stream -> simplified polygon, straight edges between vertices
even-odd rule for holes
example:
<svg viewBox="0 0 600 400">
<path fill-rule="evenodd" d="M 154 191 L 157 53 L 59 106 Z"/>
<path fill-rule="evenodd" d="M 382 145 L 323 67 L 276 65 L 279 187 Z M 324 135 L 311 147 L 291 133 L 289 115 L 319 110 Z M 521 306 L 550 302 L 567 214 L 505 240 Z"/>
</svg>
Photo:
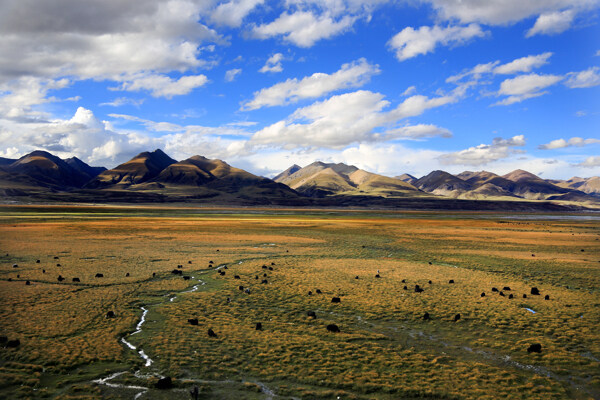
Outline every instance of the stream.
<svg viewBox="0 0 600 400">
<path fill-rule="evenodd" d="M 389 336 L 385 331 L 389 330 L 399 333 L 404 330 L 407 334 L 404 338 L 412 342 L 423 340 L 431 344 L 435 343 L 442 349 L 451 353 L 459 352 L 468 353 L 481 360 L 485 360 L 494 364 L 507 366 L 550 378 L 567 384 L 580 393 L 584 392 L 588 395 L 593 395 L 587 388 L 569 377 L 558 376 L 544 367 L 521 363 L 511 359 L 509 355 L 503 355 L 480 349 L 476 349 L 447 342 L 440 338 L 402 324 L 398 327 L 383 323 L 366 320 L 358 315 L 354 315 L 358 323 L 368 328 L 369 330 Z M 157 303 L 140 307 L 142 313 L 134 331 L 119 340 L 132 351 L 136 351 L 140 358 L 144 360 L 144 367 L 151 367 L 154 362 L 145 352 L 134 345 L 128 340 L 133 336 L 141 333 L 149 311 L 148 307 L 160 306 L 163 302 Z M 128 372 L 122 370 L 91 382 L 108 387 L 135 391 L 134 400 L 138 399 L 151 389 L 148 387 L 115 383 L 111 381 Z M 170 303 L 183 294 L 195 292 L 207 283 L 202 280 L 192 276 L 198 283 L 185 290 L 165 295 Z M 255 380 L 243 381 L 253 383 L 259 386 L 266 400 L 282 398 L 263 383 Z M 229 385 L 239 383 L 239 381 L 227 380 L 217 381 L 197 379 L 192 378 L 188 380 L 198 383 L 218 385 Z M 156 370 L 145 375 L 138 369 L 133 375 L 138 378 L 163 377 Z M 227 266 L 221 265 L 213 269 L 198 271 L 199 275 L 217 271 Z M 340 317 L 343 315 L 327 310 L 317 309 L 318 312 Z M 596 360 L 592 355 L 583 354 L 580 356 Z M 534 310 L 523 307 L 528 311 L 535 314 Z"/>
<path fill-rule="evenodd" d="M 163 303 L 157 303 L 147 306 L 140 307 L 142 314 L 135 328 L 135 331 L 121 338 L 120 341 L 129 349 L 137 352 L 140 358 L 144 360 L 144 367 L 151 367 L 154 362 L 144 351 L 143 349 L 139 349 L 127 339 L 141 332 L 149 311 L 148 307 L 161 305 Z M 142 386 L 121 384 L 111 382 L 129 371 L 120 371 L 92 381 L 93 383 L 111 388 L 120 389 L 131 390 L 136 392 L 132 400 L 137 400 L 151 388 Z M 172 302 L 180 295 L 197 291 L 201 286 L 206 285 L 206 282 L 193 276 L 191 279 L 196 279 L 199 283 L 186 290 L 167 295 L 169 302 Z M 259 386 L 266 399 L 270 400 L 281 397 L 273 393 L 275 392 L 260 381 L 248 381 Z M 136 370 L 134 376 L 138 378 L 145 378 L 156 377 L 163 378 L 164 376 L 154 372 L 147 374 L 142 374 L 141 370 Z M 218 381 L 213 381 L 197 379 L 189 379 L 198 383 L 221 384 L 231 384 L 236 382 L 230 380 Z M 198 274 L 205 274 L 210 272 L 217 271 L 227 266 L 221 265 L 213 269 L 201 271 Z"/>
</svg>

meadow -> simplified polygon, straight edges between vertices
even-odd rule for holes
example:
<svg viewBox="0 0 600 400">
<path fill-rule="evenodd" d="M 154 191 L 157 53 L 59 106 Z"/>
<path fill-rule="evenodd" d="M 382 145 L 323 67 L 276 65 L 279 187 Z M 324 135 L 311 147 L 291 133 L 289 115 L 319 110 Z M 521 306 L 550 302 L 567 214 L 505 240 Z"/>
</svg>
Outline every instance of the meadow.
<svg viewBox="0 0 600 400">
<path fill-rule="evenodd" d="M 0 343 L 0 399 L 190 399 L 189 389 L 198 386 L 200 399 L 403 399 L 424 398 L 447 399 L 600 399 L 600 219 L 519 214 L 313 210 L 2 206 L 0 210 L 0 336 L 21 342 L 15 349 Z M 172 377 L 172 389 L 156 389 L 159 378 Z M 542 344 L 541 353 L 526 351 L 531 344 Z M 531 295 L 531 287 L 537 287 L 542 295 Z M 334 323 L 341 332 L 327 330 Z"/>
</svg>

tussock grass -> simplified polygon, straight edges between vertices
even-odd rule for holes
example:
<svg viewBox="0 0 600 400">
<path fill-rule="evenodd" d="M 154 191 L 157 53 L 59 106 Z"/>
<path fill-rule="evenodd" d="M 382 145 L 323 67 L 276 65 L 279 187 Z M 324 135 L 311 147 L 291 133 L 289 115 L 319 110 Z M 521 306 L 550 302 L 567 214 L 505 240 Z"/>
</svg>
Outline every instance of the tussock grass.
<svg viewBox="0 0 600 400">
<path fill-rule="evenodd" d="M 401 216 L 358 213 L 344 217 L 328 214 L 252 215 L 170 215 L 166 211 L 142 217 L 136 212 L 81 210 L 61 215 L 60 208 L 38 215 L 29 210 L 10 209 L 0 224 L 0 335 L 22 340 L 19 349 L 0 349 L 0 398 L 67 398 L 130 397 L 131 392 L 96 386 L 90 380 L 120 370 L 156 372 L 175 377 L 180 388 L 199 383 L 205 398 L 261 398 L 261 383 L 280 395 L 307 398 L 545 398 L 589 398 L 600 394 L 600 337 L 596 329 L 600 316 L 600 227 L 594 222 L 511 221 L 416 214 Z M 149 371 L 138 356 L 118 340 L 135 329 L 143 305 L 149 310 L 142 332 L 127 339 L 147 353 L 155 362 Z M 119 379 L 139 385 L 150 384 L 130 374 Z M 543 353 L 526 353 L 530 343 L 542 343 Z M 189 280 L 170 274 L 179 264 Z M 208 269 L 227 264 L 224 277 Z M 184 293 L 200 279 L 205 282 L 197 291 Z M 490 290 L 510 286 L 504 298 Z M 339 325 L 341 333 L 327 332 L 328 323 Z M 538 286 L 543 296 L 529 295 L 531 286 Z M 217 339 L 207 336 L 209 327 L 217 333 Z M 198 318 L 198 326 L 189 325 L 188 318 Z M 421 294 L 413 291 L 416 284 L 425 290 Z M 425 311 L 431 315 L 431 321 L 421 319 Z M 251 290 L 250 295 L 238 289 L 240 285 Z M 318 318 L 307 317 L 307 311 L 314 311 Z M 263 330 L 255 330 L 256 322 L 262 322 Z M 55 279 L 59 274 L 67 279 L 61 283 Z M 333 296 L 341 298 L 338 304 L 330 302 Z M 105 318 L 112 309 L 117 317 Z"/>
</svg>

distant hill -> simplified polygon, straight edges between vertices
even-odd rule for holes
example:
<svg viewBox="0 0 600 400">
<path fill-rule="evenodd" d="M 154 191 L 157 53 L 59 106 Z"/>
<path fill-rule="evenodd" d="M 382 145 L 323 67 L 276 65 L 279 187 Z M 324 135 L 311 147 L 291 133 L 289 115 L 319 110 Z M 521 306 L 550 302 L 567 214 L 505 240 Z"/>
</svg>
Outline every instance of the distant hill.
<svg viewBox="0 0 600 400">
<path fill-rule="evenodd" d="M 6 166 L 11 164 L 18 160 L 14 159 L 11 159 L 2 157 L 0 157 L 0 167 L 2 166 Z"/>
<path fill-rule="evenodd" d="M 132 185 L 146 182 L 157 176 L 167 167 L 177 162 L 168 156 L 162 150 L 158 149 L 152 152 L 142 152 L 127 162 L 120 165 L 113 169 L 107 170 L 101 173 L 92 180 L 86 184 L 86 188 L 94 189 L 95 188 L 104 188 L 114 186 L 126 187 Z"/>
<path fill-rule="evenodd" d="M 257 176 L 241 169 L 233 167 L 221 160 L 215 159 L 208 159 L 202 156 L 196 155 L 180 162 L 169 165 L 155 178 L 149 181 L 161 185 L 172 190 L 177 190 L 182 194 L 186 193 L 193 195 L 203 191 L 206 195 L 222 196 L 226 194 L 237 195 L 250 199 L 262 196 L 266 199 L 273 198 L 291 198 L 298 197 L 297 193 L 286 186 L 269 179 Z"/>
<path fill-rule="evenodd" d="M 399 176 L 396 176 L 395 179 L 399 179 L 406 182 L 411 184 L 414 185 L 414 183 L 419 179 L 409 174 L 406 174 L 406 173 Z"/>
<path fill-rule="evenodd" d="M 341 163 L 325 163 L 318 161 L 302 168 L 295 165 L 275 177 L 275 181 L 285 184 L 302 194 L 314 197 L 322 197 L 336 195 L 361 195 L 387 197 L 416 195 L 420 192 L 412 185 L 399 179 L 387 177 L 369 172 Z"/>
<path fill-rule="evenodd" d="M 92 167 L 82 161 L 76 157 L 72 157 L 64 160 L 69 166 L 78 171 L 82 174 L 86 176 L 88 181 L 94 178 L 102 172 L 106 171 L 106 167 Z"/>
<path fill-rule="evenodd" d="M 463 180 L 453 175 L 441 170 L 436 170 L 419 179 L 414 183 L 417 188 L 426 192 L 451 197 L 457 197 L 460 195 L 473 189 L 472 186 Z"/>
<path fill-rule="evenodd" d="M 547 198 L 550 196 L 563 195 L 569 193 L 571 190 L 559 187 L 529 172 L 521 170 L 516 170 L 502 177 L 517 184 L 511 188 L 511 193 L 523 198 L 537 200 L 542 200 Z"/>
<path fill-rule="evenodd" d="M 600 199 L 595 198 L 586 193 L 567 186 L 566 184 L 562 187 L 555 184 L 551 181 L 545 180 L 529 172 L 522 170 L 516 170 L 502 176 L 486 171 L 466 171 L 456 175 L 450 174 L 444 171 L 434 171 L 414 183 L 420 190 L 439 195 L 461 199 L 484 200 L 515 200 L 519 199 L 536 200 L 556 200 L 576 202 L 597 203 Z M 590 178 L 590 185 L 593 191 L 594 178 Z"/>
<path fill-rule="evenodd" d="M 278 182 L 300 170 L 302 168 L 296 164 L 295 164 L 290 167 L 273 178 L 274 181 L 278 181 Z"/>
<path fill-rule="evenodd" d="M 275 205 L 294 206 L 412 208 L 426 209 L 517 210 L 558 210 L 565 207 L 600 207 L 600 177 L 582 178 L 575 177 L 568 180 L 546 180 L 524 170 L 516 170 L 503 176 L 486 171 L 466 171 L 456 175 L 438 170 L 420 178 L 405 174 L 393 178 L 373 173 L 342 163 L 326 163 L 317 161 L 302 168 L 295 164 L 271 180 L 232 166 L 224 161 L 197 155 L 181 161 L 174 160 L 160 149 L 150 152 L 143 152 L 112 169 L 90 166 L 76 157 L 63 160 L 45 151 L 37 150 L 18 159 L 0 158 L 0 200 L 5 201 L 84 202 L 111 203 L 118 202 L 155 203 L 175 202 L 244 205 Z"/>
<path fill-rule="evenodd" d="M 594 177 L 586 178 L 574 177 L 568 180 L 548 180 L 549 182 L 554 184 L 557 186 L 568 189 L 573 189 L 581 191 L 588 194 L 600 195 L 600 177 Z"/>
<path fill-rule="evenodd" d="M 17 178 L 19 175 L 26 176 L 39 185 L 43 187 L 51 187 L 60 190 L 79 188 L 90 180 L 90 175 L 81 169 L 93 169 L 86 164 L 78 160 L 80 164 L 76 169 L 70 164 L 59 158 L 47 152 L 38 150 L 28 154 L 8 165 L 3 166 L 4 170 Z M 18 178 L 20 181 L 24 178 Z"/>
</svg>

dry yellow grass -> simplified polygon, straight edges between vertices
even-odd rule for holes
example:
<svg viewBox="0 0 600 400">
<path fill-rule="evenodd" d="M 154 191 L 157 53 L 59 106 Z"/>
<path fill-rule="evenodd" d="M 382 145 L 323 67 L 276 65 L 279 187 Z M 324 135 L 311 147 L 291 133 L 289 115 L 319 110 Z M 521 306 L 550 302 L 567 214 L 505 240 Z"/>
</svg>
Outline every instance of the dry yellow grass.
<svg viewBox="0 0 600 400">
<path fill-rule="evenodd" d="M 29 211 L 4 207 L 0 222 L 0 335 L 22 340 L 19 349 L 0 349 L 0 397 L 21 398 L 76 396 L 95 398 L 104 395 L 129 398 L 131 391 L 109 390 L 90 381 L 115 371 L 136 370 L 173 376 L 180 381 L 211 380 L 202 388 L 207 397 L 260 398 L 258 380 L 280 395 L 307 398 L 407 398 L 427 396 L 437 398 L 589 398 L 600 394 L 600 337 L 598 333 L 600 272 L 599 224 L 594 222 L 498 221 L 461 215 L 356 213 L 348 216 L 313 211 L 309 213 L 212 215 L 198 210 L 174 217 L 172 210 L 145 209 L 147 215 L 129 214 L 129 210 L 44 209 Z M 142 332 L 127 339 L 155 360 L 150 368 L 118 339 L 135 329 L 143 305 L 149 310 Z M 543 344 L 542 354 L 526 353 L 530 342 Z M 124 375 L 123 381 L 148 386 L 146 380 Z M 178 264 L 191 281 L 171 274 Z M 338 324 L 342 333 L 327 333 L 327 324 Z M 208 269 L 227 264 L 224 277 Z M 504 298 L 490 290 L 510 286 Z M 529 296 L 531 286 L 538 286 L 543 296 Z M 209 339 L 206 329 L 213 328 L 219 337 Z M 200 279 L 206 282 L 196 291 L 189 291 Z M 239 285 L 252 289 L 250 295 L 238 290 Z M 189 325 L 188 318 L 198 318 L 199 326 Z M 316 311 L 316 320 L 305 315 L 308 310 Z M 256 322 L 264 324 L 262 332 L 254 329 Z M 425 292 L 415 293 L 414 284 L 420 285 Z M 339 304 L 330 303 L 333 296 L 342 298 Z M 431 315 L 431 321 L 422 321 L 425 311 Z M 117 318 L 104 317 L 113 309 Z M 60 283 L 55 279 L 59 274 L 67 279 Z M 225 384 L 231 380 L 245 385 Z"/>
</svg>

